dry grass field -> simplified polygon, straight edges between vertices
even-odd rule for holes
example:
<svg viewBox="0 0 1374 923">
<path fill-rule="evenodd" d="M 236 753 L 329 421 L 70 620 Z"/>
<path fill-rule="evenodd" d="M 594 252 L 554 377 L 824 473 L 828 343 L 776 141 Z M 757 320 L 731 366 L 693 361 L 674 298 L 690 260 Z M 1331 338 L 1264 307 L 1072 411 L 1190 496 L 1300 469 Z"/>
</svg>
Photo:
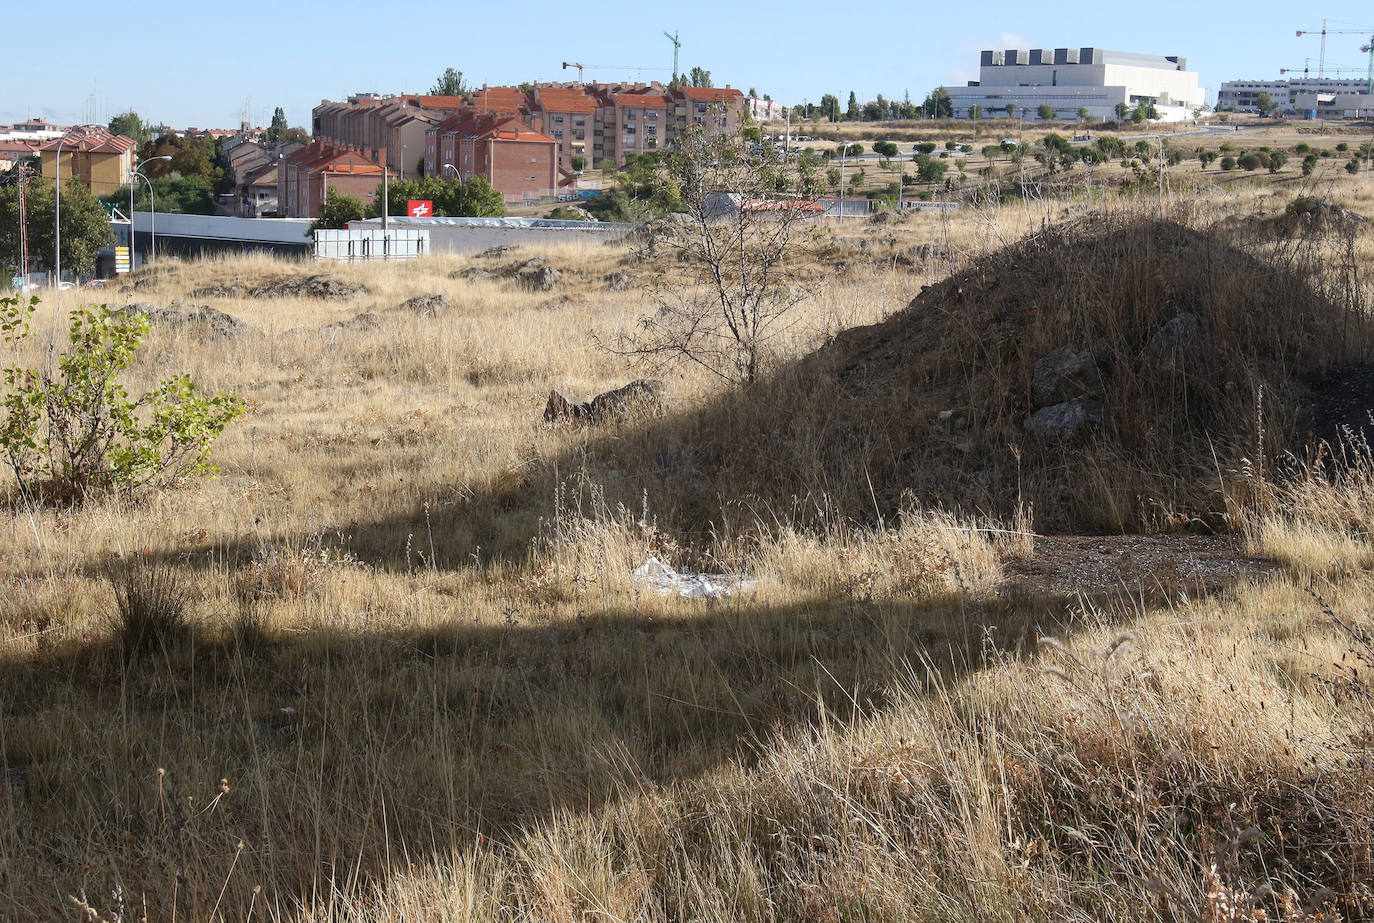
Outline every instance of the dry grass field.
<svg viewBox="0 0 1374 923">
<path fill-rule="evenodd" d="M 1374 916 L 1374 461 L 1356 437 L 1339 462 L 1303 454 L 1323 371 L 1369 364 L 1374 183 L 1345 175 L 1122 196 L 1084 185 L 1081 171 L 1034 196 L 954 212 L 831 225 L 791 269 L 811 294 L 771 351 L 767 380 L 741 394 L 681 364 L 654 372 L 669 383 L 663 412 L 589 425 L 544 423 L 543 402 L 555 387 L 588 397 L 649 373 L 607 346 L 636 329 L 666 268 L 622 245 L 583 244 L 385 265 L 328 266 L 253 258 L 161 263 L 105 293 L 108 302 L 212 305 L 244 326 L 155 325 L 128 376 L 132 391 L 180 369 L 247 402 L 214 450 L 220 476 L 133 500 L 95 497 L 80 508 L 4 504 L 0 522 L 0 918 L 17 920 L 532 921 L 1360 920 Z M 1063 341 L 1087 345 L 1103 373 L 1106 423 L 1083 443 L 1037 448 L 1021 432 L 1032 359 Z M 1146 333 L 1181 311 L 1197 312 L 1208 328 L 1207 366 L 1138 366 Z M 631 575 L 651 555 L 674 567 L 744 577 L 730 596 L 667 596 Z M 198 289 L 317 274 L 366 288 L 338 299 L 217 296 Z M 39 307 L 28 364 L 62 331 L 72 293 Z M 531 257 L 561 271 L 551 291 L 531 291 L 508 276 Z M 1335 218 L 1282 216 L 1300 192 L 1344 205 Z M 429 315 L 403 303 L 435 293 L 448 301 Z"/>
</svg>

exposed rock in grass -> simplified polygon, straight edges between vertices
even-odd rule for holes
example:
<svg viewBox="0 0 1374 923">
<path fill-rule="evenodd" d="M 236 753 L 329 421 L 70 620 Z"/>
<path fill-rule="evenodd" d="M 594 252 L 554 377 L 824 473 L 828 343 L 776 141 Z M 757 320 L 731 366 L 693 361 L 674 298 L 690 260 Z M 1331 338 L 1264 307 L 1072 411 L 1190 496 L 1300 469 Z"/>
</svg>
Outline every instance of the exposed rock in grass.
<svg viewBox="0 0 1374 923">
<path fill-rule="evenodd" d="M 283 277 L 259 285 L 249 286 L 242 282 L 226 283 L 216 283 L 196 289 L 191 292 L 192 297 L 253 298 L 306 297 L 325 299 L 337 299 L 353 297 L 368 291 L 364 285 L 345 283 L 321 273 L 305 277 Z"/>
<path fill-rule="evenodd" d="M 1048 443 L 1063 444 L 1070 442 L 1082 435 L 1090 425 L 1100 421 L 1100 414 L 1088 408 L 1080 398 L 1040 408 L 1030 415 L 1025 422 L 1025 428 L 1028 433 Z"/>
<path fill-rule="evenodd" d="M 1032 396 L 1035 407 L 1043 407 L 1092 394 L 1100 387 L 1100 380 L 1092 354 L 1065 345 L 1046 354 L 1035 361 L 1032 385 Z"/>
<path fill-rule="evenodd" d="M 661 409 L 661 400 L 666 391 L 666 385 L 662 380 L 643 379 L 633 381 L 622 387 L 601 394 L 587 402 L 566 392 L 555 390 L 551 391 L 544 412 L 544 421 L 549 422 L 578 419 L 596 422 L 618 417 L 623 417 L 633 412 L 655 412 Z"/>
<path fill-rule="evenodd" d="M 147 315 L 151 326 L 162 328 L 176 328 L 196 331 L 208 337 L 229 337 L 239 335 L 251 329 L 237 318 L 209 306 L 185 304 L 179 300 L 174 300 L 162 309 L 150 302 L 139 302 L 126 306 L 123 310 L 129 313 L 137 313 Z"/>
<path fill-rule="evenodd" d="M 405 301 L 399 306 L 400 310 L 417 314 L 422 317 L 432 317 L 447 311 L 453 306 L 447 295 L 440 293 L 433 294 L 416 296 Z"/>
<path fill-rule="evenodd" d="M 612 291 L 620 291 L 624 289 L 629 285 L 631 280 L 629 275 L 623 272 L 617 271 L 605 275 L 604 280 L 607 288 Z"/>
</svg>

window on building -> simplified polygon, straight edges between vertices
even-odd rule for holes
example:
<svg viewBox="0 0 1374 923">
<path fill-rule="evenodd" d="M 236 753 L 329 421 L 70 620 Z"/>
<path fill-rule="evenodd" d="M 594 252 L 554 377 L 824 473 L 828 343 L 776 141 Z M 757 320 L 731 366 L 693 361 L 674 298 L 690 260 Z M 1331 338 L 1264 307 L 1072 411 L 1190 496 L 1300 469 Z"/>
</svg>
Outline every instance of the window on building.
<svg viewBox="0 0 1374 923">
<path fill-rule="evenodd" d="M 626 125 L 624 128 L 625 133 L 628 135 L 632 135 L 636 133 L 636 126 L 632 125 Z"/>
<path fill-rule="evenodd" d="M 563 133 L 562 129 L 556 129 L 552 131 L 552 137 L 559 140 L 563 139 Z"/>
<path fill-rule="evenodd" d="M 650 121 L 654 121 L 658 119 L 658 112 L 654 110 L 646 110 L 644 115 L 645 119 Z"/>
<path fill-rule="evenodd" d="M 585 140 L 585 129 L 574 129 L 572 135 L 573 139 L 578 140 Z"/>
<path fill-rule="evenodd" d="M 563 124 L 564 120 L 564 116 L 560 114 L 556 114 L 552 116 L 552 120 L 554 124 Z"/>
<path fill-rule="evenodd" d="M 633 109 L 626 109 L 625 112 L 625 117 L 626 121 L 632 121 L 636 120 L 637 116 L 637 110 Z"/>
<path fill-rule="evenodd" d="M 697 103 L 695 108 L 698 113 L 705 113 L 707 110 L 707 103 Z"/>
<path fill-rule="evenodd" d="M 585 126 L 586 121 L 585 116 L 576 116 L 573 120 L 573 126 L 578 127 Z"/>
<path fill-rule="evenodd" d="M 636 139 L 634 135 L 626 135 L 623 139 L 623 147 L 632 147 L 636 146 Z"/>
</svg>

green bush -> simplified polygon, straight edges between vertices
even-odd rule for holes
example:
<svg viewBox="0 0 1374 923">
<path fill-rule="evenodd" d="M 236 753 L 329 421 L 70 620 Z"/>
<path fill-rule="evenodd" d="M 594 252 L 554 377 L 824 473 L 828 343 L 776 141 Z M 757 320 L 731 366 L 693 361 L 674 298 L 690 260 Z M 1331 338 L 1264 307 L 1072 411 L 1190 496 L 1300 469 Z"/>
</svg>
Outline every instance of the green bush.
<svg viewBox="0 0 1374 923">
<path fill-rule="evenodd" d="M 1345 169 L 1347 173 L 1354 175 L 1358 173 L 1360 168 L 1360 162 L 1358 158 L 1352 158 L 1345 164 Z"/>
<path fill-rule="evenodd" d="M 79 503 L 93 493 L 112 492 L 129 495 L 151 487 L 171 485 L 193 475 L 216 473 L 209 459 L 211 444 L 243 409 L 242 401 L 222 392 L 209 398 L 198 394 L 188 375 L 179 375 L 165 380 L 134 401 L 119 380 L 149 329 L 149 319 L 141 313 L 110 310 L 103 305 L 81 307 L 72 312 L 68 349 L 42 370 L 12 366 L 4 370 L 3 418 L 0 422 L 0 446 L 13 470 L 22 496 L 36 502 Z M 0 298 L 0 334 L 13 346 L 29 335 L 28 323 L 38 299 Z"/>
<path fill-rule="evenodd" d="M 1308 153 L 1304 158 L 1302 162 L 1302 175 L 1307 176 L 1311 175 L 1314 171 L 1319 159 L 1318 155 L 1314 153 Z"/>
<path fill-rule="evenodd" d="M 1340 152 L 1345 152 L 1349 150 L 1349 146 L 1347 142 L 1342 141 L 1335 145 L 1335 149 Z"/>
<path fill-rule="evenodd" d="M 1222 158 L 1220 162 L 1220 166 L 1223 171 L 1230 171 L 1236 169 L 1237 161 L 1233 156 L 1227 155 Z"/>
</svg>

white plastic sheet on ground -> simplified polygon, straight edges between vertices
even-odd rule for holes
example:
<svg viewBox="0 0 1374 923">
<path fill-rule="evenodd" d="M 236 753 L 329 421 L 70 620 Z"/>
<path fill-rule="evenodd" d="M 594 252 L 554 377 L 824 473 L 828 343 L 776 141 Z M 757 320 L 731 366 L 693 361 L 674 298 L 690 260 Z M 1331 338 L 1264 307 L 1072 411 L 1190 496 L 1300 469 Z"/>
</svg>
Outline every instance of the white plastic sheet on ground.
<svg viewBox="0 0 1374 923">
<path fill-rule="evenodd" d="M 676 595 L 686 598 L 719 598 L 747 589 L 757 581 L 750 578 L 721 574 L 689 573 L 679 573 L 655 557 L 649 557 L 633 573 L 634 581 L 654 588 L 661 595 Z"/>
</svg>

